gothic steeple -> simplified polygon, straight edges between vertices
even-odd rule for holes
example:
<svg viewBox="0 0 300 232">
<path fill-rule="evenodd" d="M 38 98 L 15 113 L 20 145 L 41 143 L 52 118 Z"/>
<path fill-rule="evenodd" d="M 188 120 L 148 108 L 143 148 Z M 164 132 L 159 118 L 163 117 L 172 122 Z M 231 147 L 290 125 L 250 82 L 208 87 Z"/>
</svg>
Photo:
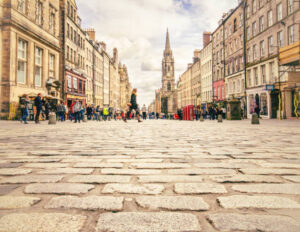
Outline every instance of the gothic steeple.
<svg viewBox="0 0 300 232">
<path fill-rule="evenodd" d="M 167 28 L 166 39 L 165 48 L 164 52 L 164 56 L 165 58 L 169 56 L 171 59 L 172 57 L 172 51 L 170 46 L 170 42 L 168 29 Z"/>
</svg>

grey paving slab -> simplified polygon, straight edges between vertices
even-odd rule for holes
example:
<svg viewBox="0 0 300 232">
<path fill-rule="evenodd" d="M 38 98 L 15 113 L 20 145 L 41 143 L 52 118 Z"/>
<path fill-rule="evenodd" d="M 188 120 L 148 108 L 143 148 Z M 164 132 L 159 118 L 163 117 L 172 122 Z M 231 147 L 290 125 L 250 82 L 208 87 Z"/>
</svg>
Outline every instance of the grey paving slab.
<svg viewBox="0 0 300 232">
<path fill-rule="evenodd" d="M 107 213 L 101 214 L 99 217 L 96 232 L 127 232 L 131 231 L 138 232 L 196 232 L 202 231 L 196 216 L 192 214 L 187 213 L 153 212 L 123 212 L 115 214 Z"/>
<path fill-rule="evenodd" d="M 261 175 L 245 175 L 237 174 L 239 175 L 229 176 L 210 176 L 210 179 L 217 182 L 222 183 L 281 183 L 284 181 L 279 178 L 280 177 Z"/>
<path fill-rule="evenodd" d="M 14 168 L 0 168 L 0 175 L 7 176 L 22 175 L 28 174 L 32 172 L 32 169 L 28 169 Z"/>
<path fill-rule="evenodd" d="M 202 197 L 188 196 L 143 196 L 141 197 L 136 197 L 136 201 L 138 205 L 144 208 L 150 209 L 153 210 L 163 209 L 168 210 L 183 210 L 200 211 L 207 210 L 209 209 L 209 205 L 204 201 Z"/>
<path fill-rule="evenodd" d="M 254 164 L 244 163 L 219 163 L 213 162 L 215 163 L 195 163 L 193 164 L 197 167 L 204 168 L 219 168 L 232 169 L 247 168 L 251 167 L 255 167 L 255 165 Z"/>
<path fill-rule="evenodd" d="M 37 197 L 18 196 L 0 196 L 0 209 L 11 209 L 26 208 L 31 206 L 40 201 L 41 199 Z"/>
<path fill-rule="evenodd" d="M 86 216 L 76 215 L 72 215 L 60 213 L 12 213 L 4 216 L 0 218 L 0 232 L 80 232 L 86 220 Z"/>
<path fill-rule="evenodd" d="M 227 193 L 227 191 L 224 185 L 211 183 L 176 183 L 174 186 L 174 191 L 175 193 L 184 194 L 197 194 L 216 193 Z"/>
<path fill-rule="evenodd" d="M 168 174 L 181 174 L 202 175 L 232 175 L 236 174 L 236 172 L 235 170 L 227 169 L 223 169 L 205 168 L 195 168 L 193 169 L 180 169 L 168 170 Z"/>
<path fill-rule="evenodd" d="M 123 209 L 123 203 L 124 199 L 123 197 L 101 196 L 89 196 L 85 197 L 67 196 L 62 196 L 58 197 L 55 197 L 50 200 L 45 207 L 47 209 L 56 209 L 60 208 L 69 209 L 73 209 L 94 210 L 100 210 L 119 211 Z"/>
<path fill-rule="evenodd" d="M 282 176 L 284 179 L 289 180 L 291 181 L 300 183 L 300 176 Z"/>
<path fill-rule="evenodd" d="M 233 185 L 232 188 L 233 190 L 241 192 L 250 193 L 263 193 L 282 194 L 294 194 L 299 195 L 300 193 L 300 184 L 250 184 L 246 185 Z"/>
<path fill-rule="evenodd" d="M 95 187 L 94 185 L 86 184 L 65 183 L 64 183 L 54 183 L 50 184 L 33 184 L 27 185 L 24 192 L 27 193 L 32 193 L 37 194 L 41 193 L 46 194 L 44 193 L 64 194 L 76 194 L 87 193 L 87 192 Z"/>
<path fill-rule="evenodd" d="M 17 188 L 21 186 L 19 185 L 0 185 L 0 196 L 5 195 L 11 192 Z"/>
<path fill-rule="evenodd" d="M 286 209 L 284 208 L 291 209 L 298 209 L 300 208 L 300 204 L 299 203 L 295 201 L 285 197 L 271 196 L 258 196 L 238 195 L 234 195 L 230 196 L 218 197 L 217 199 L 220 204 L 223 208 L 229 208 L 233 209 L 242 208 L 256 208 L 277 209 Z"/>
<path fill-rule="evenodd" d="M 39 174 L 90 174 L 95 170 L 91 168 L 57 168 L 55 169 L 47 169 L 42 171 L 36 172 Z"/>
<path fill-rule="evenodd" d="M 162 193 L 164 190 L 165 189 L 163 185 L 155 184 L 145 184 L 141 185 L 131 184 L 106 184 L 103 189 L 102 192 L 103 193 L 120 193 L 139 194 L 145 194 L 154 195 Z"/>
<path fill-rule="evenodd" d="M 104 174 L 110 174 L 119 175 L 117 174 L 124 175 L 139 175 L 156 174 L 160 174 L 161 172 L 161 170 L 144 169 L 140 170 L 134 169 L 115 169 L 103 168 L 102 170 L 101 168 L 101 173 Z"/>
<path fill-rule="evenodd" d="M 164 160 L 162 159 L 107 159 L 107 162 L 110 163 L 130 163 L 128 162 L 133 163 L 160 163 Z"/>
<path fill-rule="evenodd" d="M 0 179 L 0 184 L 15 184 L 32 183 L 54 183 L 59 181 L 65 176 L 57 175 L 25 175 L 21 176 L 16 176 Z"/>
<path fill-rule="evenodd" d="M 83 168 L 122 168 L 123 166 L 123 164 L 119 163 L 93 163 L 81 162 L 83 163 L 78 163 L 74 164 L 74 167 Z"/>
<path fill-rule="evenodd" d="M 131 176 L 115 175 L 76 175 L 78 176 L 71 177 L 68 181 L 68 182 L 88 183 L 126 183 L 130 182 Z"/>
<path fill-rule="evenodd" d="M 180 163 L 134 163 L 130 164 L 134 167 L 136 167 L 138 169 L 172 169 L 184 168 L 188 168 L 192 167 L 188 164 Z"/>
<path fill-rule="evenodd" d="M 246 168 L 244 169 L 240 169 L 242 173 L 247 174 L 259 174 L 266 175 L 270 174 L 279 175 L 300 175 L 300 170 L 291 169 L 287 169 L 271 168 Z"/>
<path fill-rule="evenodd" d="M 23 167 L 30 168 L 38 168 L 42 169 L 46 168 L 44 169 L 55 168 L 64 168 L 69 166 L 69 164 L 65 163 L 27 163 L 29 164 L 24 164 Z"/>
<path fill-rule="evenodd" d="M 163 183 L 174 182 L 178 183 L 183 182 L 202 182 L 203 180 L 204 179 L 200 176 L 179 175 L 178 175 L 150 175 L 146 176 L 139 176 L 138 179 L 139 182 L 159 183 Z"/>
<path fill-rule="evenodd" d="M 15 168 L 20 166 L 23 164 L 11 163 L 0 163 L 0 168 Z M 5 162 L 7 161 L 2 161 Z"/>
<path fill-rule="evenodd" d="M 247 214 L 229 213 L 227 214 L 221 213 L 219 214 L 212 214 L 208 215 L 208 220 L 211 221 L 214 227 L 221 231 L 252 231 L 275 232 L 281 232 L 285 231 L 292 232 L 300 232 L 300 224 L 295 220 L 289 217 L 283 216 L 274 215 L 256 214 Z"/>
</svg>

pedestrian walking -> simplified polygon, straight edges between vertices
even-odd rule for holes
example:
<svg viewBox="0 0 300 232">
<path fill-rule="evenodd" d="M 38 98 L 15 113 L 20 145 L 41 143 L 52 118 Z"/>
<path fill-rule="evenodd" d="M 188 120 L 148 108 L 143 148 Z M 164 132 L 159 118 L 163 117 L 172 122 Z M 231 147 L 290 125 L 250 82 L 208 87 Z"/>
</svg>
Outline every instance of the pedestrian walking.
<svg viewBox="0 0 300 232">
<path fill-rule="evenodd" d="M 130 103 L 126 104 L 129 106 L 129 110 L 127 114 L 129 113 L 129 114 L 133 112 L 131 111 L 135 111 L 136 112 L 136 116 L 138 120 L 138 122 L 142 122 L 140 118 L 138 107 L 136 99 L 137 94 L 137 90 L 135 87 L 132 92 L 131 97 Z M 125 117 L 124 122 L 127 122 L 126 118 Z"/>
<path fill-rule="evenodd" d="M 21 111 L 22 115 L 21 119 L 21 123 L 24 122 L 24 124 L 28 124 L 27 119 L 28 115 L 29 117 L 28 105 L 30 102 L 28 95 L 24 94 L 21 99 Z"/>
<path fill-rule="evenodd" d="M 147 118 L 146 108 L 145 103 L 142 108 L 143 121 L 144 120 L 148 119 Z"/>
<path fill-rule="evenodd" d="M 76 122 L 80 123 L 81 117 L 80 113 L 81 111 L 81 104 L 77 98 L 76 101 L 74 105 L 73 106 L 73 112 L 75 116 L 75 122 L 73 123 L 78 123 Z"/>
<path fill-rule="evenodd" d="M 64 121 L 65 107 L 63 103 L 64 102 L 60 102 L 57 106 L 56 108 L 58 119 L 58 121 Z"/>
<path fill-rule="evenodd" d="M 47 101 L 49 100 L 45 100 L 45 104 L 44 107 L 45 105 L 45 110 L 46 120 L 49 120 L 49 115 L 51 108 L 51 106 L 49 102 Z"/>
<path fill-rule="evenodd" d="M 109 112 L 106 106 L 105 108 L 104 106 L 103 111 L 103 117 L 104 121 L 106 121 L 109 114 Z"/>
<path fill-rule="evenodd" d="M 34 101 L 36 108 L 35 123 L 39 124 L 37 123 L 39 123 L 39 119 L 40 113 L 42 109 L 43 104 L 42 103 L 42 95 L 40 92 L 37 97 L 36 97 Z"/>
</svg>

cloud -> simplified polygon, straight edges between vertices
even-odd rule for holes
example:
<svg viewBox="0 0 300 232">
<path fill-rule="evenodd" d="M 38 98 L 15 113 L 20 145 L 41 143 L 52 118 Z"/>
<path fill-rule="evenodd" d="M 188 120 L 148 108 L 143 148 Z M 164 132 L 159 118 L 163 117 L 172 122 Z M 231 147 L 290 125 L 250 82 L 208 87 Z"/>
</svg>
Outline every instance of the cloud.
<svg viewBox="0 0 300 232">
<path fill-rule="evenodd" d="M 161 64 L 165 44 L 166 28 L 169 28 L 171 46 L 175 60 L 175 76 L 177 80 L 179 75 L 185 71 L 188 63 L 192 62 L 193 50 L 202 48 L 202 33 L 205 31 L 214 31 L 222 14 L 237 5 L 237 0 L 212 0 L 208 1 L 200 0 L 115 0 L 111 1 L 103 0 L 77 0 L 78 11 L 83 23 L 83 28 L 95 28 L 96 32 L 96 39 L 107 43 L 109 53 L 112 54 L 112 49 L 117 46 L 119 53 L 120 61 L 127 65 L 129 76 L 133 86 L 139 88 L 138 100 L 140 105 L 145 104 L 149 104 L 154 98 L 155 94 L 155 90 L 161 87 Z"/>
</svg>

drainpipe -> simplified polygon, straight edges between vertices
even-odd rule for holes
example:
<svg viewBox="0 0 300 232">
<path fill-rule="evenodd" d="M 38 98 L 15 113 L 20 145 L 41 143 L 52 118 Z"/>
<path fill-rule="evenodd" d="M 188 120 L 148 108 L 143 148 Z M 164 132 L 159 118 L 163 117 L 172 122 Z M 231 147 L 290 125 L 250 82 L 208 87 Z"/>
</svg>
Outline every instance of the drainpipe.
<svg viewBox="0 0 300 232">
<path fill-rule="evenodd" d="M 66 62 L 65 61 L 65 10 L 63 9 L 61 13 L 62 21 L 62 53 L 62 74 L 61 72 L 62 77 L 61 94 L 62 94 L 61 98 L 65 101 L 65 80 L 66 76 L 65 75 L 65 66 Z"/>
<path fill-rule="evenodd" d="M 247 74 L 247 69 L 246 71 L 247 65 L 246 67 L 247 61 L 247 56 L 246 51 L 247 53 L 246 44 L 247 44 L 246 41 L 248 38 L 247 39 L 246 28 L 246 11 L 247 1 L 244 1 L 243 4 L 243 20 L 244 18 L 243 27 L 243 39 L 244 53 L 243 51 L 244 57 L 244 92 L 244 96 L 245 100 L 244 105 L 244 116 L 247 120 L 248 113 L 247 96 L 246 88 L 247 90 L 247 78 L 246 80 Z"/>
</svg>

